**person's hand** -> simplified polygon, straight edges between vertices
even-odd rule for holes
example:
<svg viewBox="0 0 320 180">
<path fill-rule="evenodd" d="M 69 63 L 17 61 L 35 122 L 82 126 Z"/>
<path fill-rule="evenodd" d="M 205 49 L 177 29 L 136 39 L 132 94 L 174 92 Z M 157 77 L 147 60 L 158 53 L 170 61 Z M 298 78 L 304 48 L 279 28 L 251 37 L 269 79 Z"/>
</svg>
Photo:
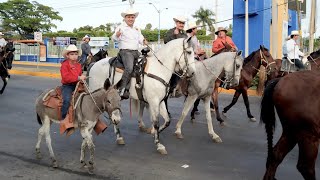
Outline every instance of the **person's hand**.
<svg viewBox="0 0 320 180">
<path fill-rule="evenodd" d="M 79 76 L 79 79 L 83 81 L 87 79 L 88 78 L 84 75 L 80 75 L 82 76 Z"/>
<path fill-rule="evenodd" d="M 116 36 L 119 38 L 122 33 L 121 34 L 121 29 L 119 28 L 120 29 L 116 32 Z"/>
<path fill-rule="evenodd" d="M 176 34 L 179 34 L 179 29 L 175 28 L 174 33 L 174 34 L 178 35 Z"/>
<path fill-rule="evenodd" d="M 143 45 L 147 45 L 148 43 L 148 42 L 145 38 L 143 41 Z"/>
</svg>

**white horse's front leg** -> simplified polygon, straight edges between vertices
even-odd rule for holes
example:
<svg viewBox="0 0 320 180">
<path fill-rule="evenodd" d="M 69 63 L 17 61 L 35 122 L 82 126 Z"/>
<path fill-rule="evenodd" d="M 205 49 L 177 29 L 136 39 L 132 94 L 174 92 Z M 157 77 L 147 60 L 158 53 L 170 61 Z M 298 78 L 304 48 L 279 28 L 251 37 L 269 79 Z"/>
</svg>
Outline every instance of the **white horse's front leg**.
<svg viewBox="0 0 320 180">
<path fill-rule="evenodd" d="M 181 115 L 179 119 L 179 120 L 176 125 L 176 129 L 175 133 L 177 137 L 177 138 L 182 139 L 183 139 L 183 137 L 181 131 L 181 127 L 183 123 L 184 120 L 193 104 L 196 100 L 199 97 L 196 95 L 189 95 L 186 100 L 184 104 L 184 107 Z"/>
<path fill-rule="evenodd" d="M 205 96 L 204 103 L 206 114 L 206 116 L 208 128 L 209 135 L 210 135 L 214 142 L 219 143 L 223 142 L 222 141 L 220 137 L 214 132 L 212 122 L 210 107 L 210 102 L 211 96 L 207 96 L 206 98 Z"/>
<path fill-rule="evenodd" d="M 166 110 L 166 106 L 164 101 L 163 100 L 160 104 L 160 113 L 162 117 L 163 117 L 165 122 L 164 123 L 159 129 L 159 132 L 161 132 L 170 125 L 170 120 L 167 109 Z"/>
<path fill-rule="evenodd" d="M 138 102 L 140 103 L 139 110 L 138 120 L 139 126 L 139 130 L 142 132 L 148 132 L 148 130 L 145 126 L 143 119 L 143 112 L 145 107 L 145 103 L 141 101 Z"/>
<path fill-rule="evenodd" d="M 116 141 L 118 145 L 125 145 L 125 142 L 120 132 L 119 125 L 118 123 L 117 125 L 113 125 L 114 129 L 114 133 L 115 133 L 117 138 Z"/>
</svg>

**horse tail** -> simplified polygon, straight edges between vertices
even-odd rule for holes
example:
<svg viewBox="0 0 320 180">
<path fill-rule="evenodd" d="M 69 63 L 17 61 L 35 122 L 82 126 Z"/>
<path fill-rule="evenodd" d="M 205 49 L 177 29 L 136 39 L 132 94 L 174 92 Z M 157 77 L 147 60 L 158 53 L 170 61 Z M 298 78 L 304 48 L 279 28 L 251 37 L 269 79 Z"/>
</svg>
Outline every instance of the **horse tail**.
<svg viewBox="0 0 320 180">
<path fill-rule="evenodd" d="M 40 117 L 38 113 L 37 114 L 37 120 L 40 126 L 41 124 L 42 126 L 42 122 Z"/>
<path fill-rule="evenodd" d="M 272 157 L 273 141 L 273 135 L 275 127 L 275 124 L 276 120 L 274 107 L 273 94 L 275 86 L 276 86 L 280 79 L 279 78 L 271 81 L 269 83 L 265 88 L 261 103 L 260 123 L 264 123 L 265 125 L 265 129 L 267 134 L 268 148 L 268 158 L 266 159 L 270 159 Z"/>
</svg>

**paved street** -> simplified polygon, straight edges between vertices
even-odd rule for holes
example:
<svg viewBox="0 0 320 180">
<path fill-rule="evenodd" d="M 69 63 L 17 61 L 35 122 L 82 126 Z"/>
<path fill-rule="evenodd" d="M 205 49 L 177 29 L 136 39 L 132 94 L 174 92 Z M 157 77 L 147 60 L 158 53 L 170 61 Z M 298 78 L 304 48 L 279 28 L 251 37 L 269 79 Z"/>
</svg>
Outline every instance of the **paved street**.
<svg viewBox="0 0 320 180">
<path fill-rule="evenodd" d="M 154 145 L 151 135 L 139 132 L 136 118 L 130 119 L 129 112 L 129 101 L 122 102 L 123 118 L 121 124 L 121 131 L 125 139 L 126 145 L 122 146 L 116 145 L 112 126 L 108 128 L 106 132 L 99 136 L 93 135 L 96 147 L 95 155 L 95 175 L 89 175 L 85 170 L 81 169 L 79 161 L 80 155 L 81 137 L 78 131 L 70 137 L 60 136 L 58 125 L 54 124 L 51 131 L 52 143 L 59 165 L 58 170 L 50 167 L 49 153 L 44 140 L 42 141 L 41 150 L 43 156 L 41 160 L 36 160 L 34 150 L 39 126 L 34 109 L 34 102 L 36 97 L 44 89 L 54 87 L 60 84 L 59 79 L 54 79 L 26 76 L 13 75 L 3 95 L 0 95 L 0 179 L 42 179 L 67 179 L 71 180 L 86 179 L 126 179 L 149 180 L 153 179 L 160 180 L 211 180 L 215 179 L 224 180 L 246 179 L 251 180 L 261 179 L 264 174 L 267 148 L 265 130 L 259 123 L 252 123 L 247 120 L 245 108 L 242 98 L 229 113 L 228 127 L 220 127 L 214 119 L 214 129 L 224 142 L 218 145 L 211 141 L 208 134 L 204 112 L 201 103 L 200 114 L 196 118 L 196 122 L 192 124 L 188 116 L 183 126 L 184 140 L 177 140 L 173 134 L 176 122 L 182 110 L 183 98 L 169 100 L 169 109 L 173 117 L 170 127 L 163 132 L 160 137 L 168 152 L 165 156 L 158 154 Z M 298 180 L 302 178 L 296 167 L 298 152 L 297 146 L 285 159 L 278 169 L 276 178 L 283 179 Z M 260 97 L 250 97 L 253 115 L 259 120 Z M 232 95 L 220 94 L 220 105 L 224 106 L 231 101 Z M 276 142 L 281 132 L 281 126 L 278 122 L 274 143 Z M 316 173 L 320 177 L 320 162 L 318 157 Z M 150 125 L 149 114 L 145 113 L 144 120 Z M 182 165 L 190 165 L 183 169 Z"/>
</svg>

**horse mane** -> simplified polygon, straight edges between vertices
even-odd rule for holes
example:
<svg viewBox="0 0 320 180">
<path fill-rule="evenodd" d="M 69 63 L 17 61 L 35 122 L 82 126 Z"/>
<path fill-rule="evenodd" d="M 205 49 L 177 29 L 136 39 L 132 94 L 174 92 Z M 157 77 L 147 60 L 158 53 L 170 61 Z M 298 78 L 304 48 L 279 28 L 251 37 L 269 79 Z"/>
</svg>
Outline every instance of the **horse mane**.
<svg viewBox="0 0 320 180">
<path fill-rule="evenodd" d="M 258 50 L 257 50 L 253 52 L 249 55 L 249 56 L 244 59 L 244 61 L 243 65 L 245 65 L 252 60 L 253 57 Z"/>
</svg>

